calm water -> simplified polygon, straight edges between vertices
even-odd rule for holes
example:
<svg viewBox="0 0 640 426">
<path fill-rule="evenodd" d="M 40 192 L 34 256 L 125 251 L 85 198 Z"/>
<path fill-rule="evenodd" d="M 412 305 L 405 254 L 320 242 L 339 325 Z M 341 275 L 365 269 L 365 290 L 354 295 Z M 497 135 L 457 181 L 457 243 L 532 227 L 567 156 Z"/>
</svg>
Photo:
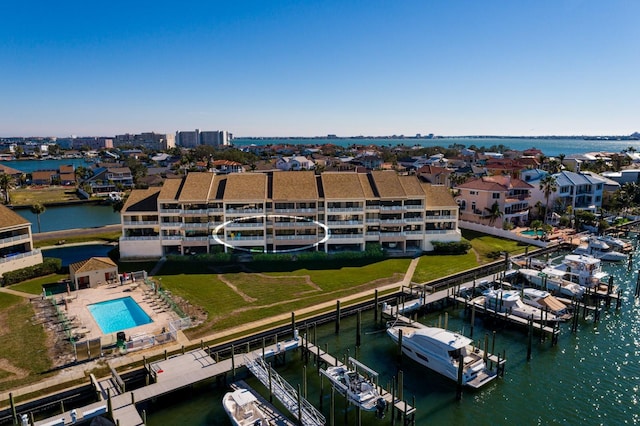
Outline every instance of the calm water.
<svg viewBox="0 0 640 426">
<path fill-rule="evenodd" d="M 53 170 L 57 169 L 62 165 L 74 165 L 75 167 L 82 166 L 89 167 L 91 164 L 85 162 L 84 159 L 63 159 L 59 160 L 21 160 L 5 161 L 0 164 L 2 164 L 25 173 L 30 173 L 36 170 Z"/>
<path fill-rule="evenodd" d="M 120 223 L 120 213 L 114 213 L 112 206 L 106 205 L 83 204 L 81 205 L 57 206 L 46 207 L 45 213 L 40 214 L 40 218 L 41 232 L 55 231 L 67 229 L 100 227 L 101 226 Z M 32 223 L 32 233 L 38 233 L 37 217 L 28 209 L 17 209 L 14 211 Z"/>
<path fill-rule="evenodd" d="M 476 318 L 474 338 L 479 341 L 487 333 L 497 330 L 496 351 L 506 351 L 507 365 L 505 377 L 476 392 L 465 391 L 462 401 L 455 401 L 455 384 L 405 359 L 400 366 L 396 362 L 396 348 L 383 331 L 374 324 L 372 312 L 363 313 L 362 350 L 355 351 L 355 318 L 342 319 L 340 336 L 335 336 L 333 324 L 318 328 L 318 340 L 321 346 L 328 343 L 331 354 L 340 356 L 349 353 L 380 373 L 380 383 L 388 384 L 399 367 L 403 371 L 405 400 L 416 399 L 417 425 L 629 425 L 640 424 L 640 304 L 633 296 L 637 273 L 627 271 L 625 265 L 606 265 L 623 290 L 624 301 L 619 312 L 612 307 L 604 311 L 598 325 L 589 317 L 581 322 L 577 334 L 571 334 L 568 324 L 563 324 L 559 344 L 552 348 L 549 341 L 540 344 L 535 337 L 531 362 L 526 360 L 527 344 L 526 334 L 519 329 L 509 329 Z M 150 425 L 229 425 L 220 402 L 225 390 L 208 384 L 187 393 L 173 395 L 147 407 Z M 295 387 L 301 382 L 303 363 L 293 354 L 285 367 L 279 367 L 278 371 Z M 449 328 L 469 335 L 469 319 L 464 317 L 463 309 L 449 308 Z M 320 407 L 319 382 L 313 364 L 307 366 L 308 398 L 316 407 Z M 336 424 L 355 424 L 355 415 L 351 410 L 345 422 L 342 406 L 337 404 Z M 438 318 L 444 318 L 444 311 L 419 319 L 424 323 L 437 326 Z M 390 424 L 390 417 L 379 421 L 366 412 L 362 424 Z M 248 382 L 257 390 L 266 395 L 264 387 L 251 377 Z M 328 418 L 329 397 L 325 395 L 323 413 Z M 636 254 L 633 270 L 640 268 L 640 256 Z"/>
<path fill-rule="evenodd" d="M 640 141 L 604 141 L 573 139 L 508 138 L 451 138 L 429 139 L 323 139 L 271 139 L 265 140 L 243 139 L 238 138 L 233 141 L 235 146 L 263 145 L 272 144 L 332 144 L 340 146 L 361 145 L 399 145 L 412 146 L 416 145 L 425 147 L 434 146 L 440 146 L 447 147 L 454 144 L 461 144 L 467 146 L 488 147 L 501 144 L 515 150 L 524 150 L 534 147 L 540 149 L 546 156 L 555 156 L 562 154 L 582 153 L 596 151 L 619 152 L 631 146 L 640 151 Z"/>
<path fill-rule="evenodd" d="M 62 266 L 67 266 L 70 264 L 82 261 L 94 257 L 107 257 L 109 252 L 115 247 L 113 245 L 101 244 L 90 244 L 86 245 L 72 246 L 68 247 L 52 248 L 47 247 L 42 249 L 43 257 L 60 258 L 62 261 Z"/>
</svg>

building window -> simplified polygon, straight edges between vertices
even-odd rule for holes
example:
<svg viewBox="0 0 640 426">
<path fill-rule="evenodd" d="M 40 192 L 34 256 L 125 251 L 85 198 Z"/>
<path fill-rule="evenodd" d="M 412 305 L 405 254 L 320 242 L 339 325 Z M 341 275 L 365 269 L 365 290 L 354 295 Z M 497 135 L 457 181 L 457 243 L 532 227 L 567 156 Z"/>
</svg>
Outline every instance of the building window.
<svg viewBox="0 0 640 426">
<path fill-rule="evenodd" d="M 495 192 L 492 194 L 492 198 L 495 199 L 500 199 L 500 193 L 495 193 Z"/>
</svg>

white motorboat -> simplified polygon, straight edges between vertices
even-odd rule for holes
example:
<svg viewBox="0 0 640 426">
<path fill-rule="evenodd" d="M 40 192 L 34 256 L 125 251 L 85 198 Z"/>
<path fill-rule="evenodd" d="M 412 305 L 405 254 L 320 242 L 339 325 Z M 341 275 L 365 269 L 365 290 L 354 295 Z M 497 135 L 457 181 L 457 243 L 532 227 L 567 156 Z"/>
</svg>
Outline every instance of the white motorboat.
<svg viewBox="0 0 640 426">
<path fill-rule="evenodd" d="M 602 235 L 600 236 L 594 237 L 603 242 L 613 248 L 614 250 L 626 253 L 632 250 L 633 246 L 628 242 L 619 238 L 616 238 L 610 235 Z"/>
<path fill-rule="evenodd" d="M 582 255 L 588 255 L 606 261 L 618 262 L 629 259 L 628 258 L 627 254 L 613 250 L 613 248 L 603 241 L 594 237 L 590 237 L 587 242 L 577 247 L 573 252 L 573 254 Z"/>
<path fill-rule="evenodd" d="M 259 406 L 258 400 L 248 389 L 240 388 L 230 392 L 226 393 L 223 398 L 223 406 L 229 418 L 234 426 L 268 426 L 269 424 L 267 416 L 262 411 Z"/>
<path fill-rule="evenodd" d="M 496 373 L 489 370 L 484 361 L 484 352 L 478 348 L 474 348 L 472 340 L 464 336 L 436 327 L 417 327 L 402 325 L 400 326 L 392 326 L 387 329 L 387 333 L 393 341 L 398 342 L 400 329 L 402 333 L 402 352 L 411 359 L 420 364 L 448 378 L 457 382 L 461 359 L 463 364 L 462 384 L 473 388 L 479 388 L 496 378 Z"/>
<path fill-rule="evenodd" d="M 482 305 L 490 310 L 513 315 L 527 319 L 532 319 L 535 321 L 542 321 L 553 322 L 560 321 L 559 317 L 552 313 L 546 312 L 538 308 L 525 304 L 521 299 L 519 291 L 514 290 L 491 289 L 482 293 L 484 294 L 471 302 Z"/>
<path fill-rule="evenodd" d="M 543 290 L 531 288 L 524 288 L 522 291 L 522 301 L 526 304 L 542 310 L 547 310 L 564 320 L 571 318 L 567 305 L 562 302 L 553 296 L 548 292 Z"/>
<path fill-rule="evenodd" d="M 350 357 L 348 362 L 352 367 L 344 366 L 346 365 L 330 366 L 325 370 L 320 368 L 320 372 L 330 380 L 336 390 L 347 398 L 348 401 L 366 411 L 372 411 L 377 410 L 382 413 L 386 406 L 386 402 L 379 392 L 376 384 L 377 373 L 354 359 Z M 358 367 L 366 373 L 366 376 L 359 372 Z"/>
<path fill-rule="evenodd" d="M 542 270 L 522 268 L 518 272 L 526 279 L 529 284 L 538 288 L 550 290 L 558 294 L 572 298 L 582 298 L 585 291 L 585 287 L 573 282 L 564 279 L 566 272 L 552 267 L 548 267 Z"/>
<path fill-rule="evenodd" d="M 571 254 L 565 256 L 560 265 L 555 266 L 556 269 L 565 273 L 564 278 L 588 288 L 597 289 L 603 289 L 608 286 L 608 282 L 611 278 L 609 274 L 602 270 L 602 263 L 600 259 L 591 256 Z"/>
</svg>

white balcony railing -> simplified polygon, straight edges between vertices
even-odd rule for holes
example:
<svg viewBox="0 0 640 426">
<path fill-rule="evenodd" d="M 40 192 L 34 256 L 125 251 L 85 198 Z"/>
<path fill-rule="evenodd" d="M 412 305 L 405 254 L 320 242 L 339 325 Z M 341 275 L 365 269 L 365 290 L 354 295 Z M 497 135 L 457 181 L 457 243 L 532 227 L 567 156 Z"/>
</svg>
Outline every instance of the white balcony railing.
<svg viewBox="0 0 640 426">
<path fill-rule="evenodd" d="M 20 241 L 29 239 L 29 235 L 27 234 L 23 234 L 21 235 L 20 235 L 8 238 L 0 239 L 0 245 L 4 245 L 9 244 Z"/>
<path fill-rule="evenodd" d="M 36 249 L 29 252 L 22 253 L 9 255 L 0 259 L 0 264 L 17 260 L 30 257 L 41 253 L 40 249 Z"/>
</svg>

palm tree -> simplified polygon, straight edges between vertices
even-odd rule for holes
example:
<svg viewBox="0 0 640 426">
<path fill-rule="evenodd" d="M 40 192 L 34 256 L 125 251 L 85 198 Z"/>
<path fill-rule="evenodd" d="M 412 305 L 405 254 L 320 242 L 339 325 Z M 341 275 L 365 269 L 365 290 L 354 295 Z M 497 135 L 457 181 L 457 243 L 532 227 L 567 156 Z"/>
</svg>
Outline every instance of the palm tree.
<svg viewBox="0 0 640 426">
<path fill-rule="evenodd" d="M 544 194 L 546 202 L 545 210 L 544 223 L 548 222 L 547 221 L 549 206 L 549 199 L 551 194 L 555 192 L 558 188 L 556 178 L 552 175 L 548 174 L 541 179 L 539 188 Z"/>
<path fill-rule="evenodd" d="M 5 204 L 8 204 L 10 200 L 9 194 L 9 190 L 12 186 L 13 181 L 13 177 L 12 176 L 5 173 L 1 173 L 3 174 L 0 174 L 0 188 L 2 191 L 4 195 L 5 200 L 4 201 Z"/>
<path fill-rule="evenodd" d="M 503 214 L 503 213 L 498 202 L 496 200 L 493 205 L 490 208 L 486 207 L 485 209 L 488 213 L 485 217 L 489 219 L 489 225 L 493 225 L 497 219 L 501 218 Z"/>
<path fill-rule="evenodd" d="M 38 229 L 38 233 L 42 232 L 41 231 L 40 218 L 40 214 L 44 213 L 46 209 L 42 204 L 38 203 L 32 205 L 30 209 L 31 212 L 36 215 L 37 219 Z"/>
</svg>

